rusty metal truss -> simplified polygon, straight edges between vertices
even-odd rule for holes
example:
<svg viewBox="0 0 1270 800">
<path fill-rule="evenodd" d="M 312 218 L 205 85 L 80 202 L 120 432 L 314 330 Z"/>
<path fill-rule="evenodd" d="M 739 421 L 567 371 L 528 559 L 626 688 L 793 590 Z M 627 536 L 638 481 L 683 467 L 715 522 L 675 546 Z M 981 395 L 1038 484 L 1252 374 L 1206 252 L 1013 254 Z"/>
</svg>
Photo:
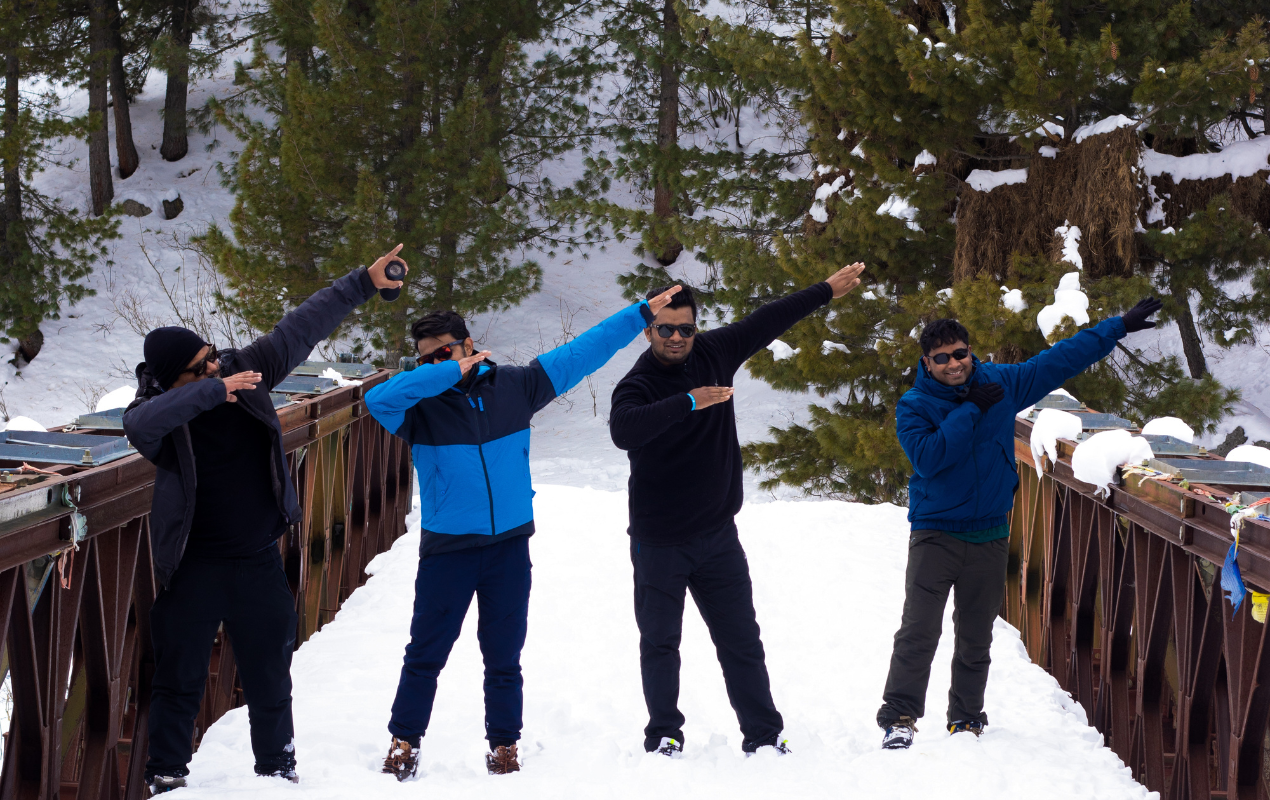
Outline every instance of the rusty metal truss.
<svg viewBox="0 0 1270 800">
<path fill-rule="evenodd" d="M 14 707 L 0 771 L 0 800 L 136 800 L 143 797 L 149 694 L 154 662 L 147 620 L 156 594 L 147 524 L 155 473 L 151 465 L 136 454 L 98 467 L 55 466 L 48 473 L 7 474 L 13 488 L 0 495 L 0 676 L 10 676 Z M 305 517 L 279 544 L 299 615 L 297 646 L 333 617 L 342 603 L 365 579 L 366 564 L 404 532 L 411 496 L 410 448 L 384 430 L 364 411 L 363 392 L 392 374 L 382 370 L 363 378 L 363 385 L 336 389 L 280 408 L 284 446 Z M 196 729 L 196 741 L 219 716 L 242 703 L 232 656 L 232 642 L 222 632 L 213 651 L 210 675 Z M 18 469 L 21 464 L 0 461 L 0 468 Z M 118 430 L 105 426 L 100 434 L 118 436 Z"/>
<path fill-rule="evenodd" d="M 1029 445 L 1031 421 L 1015 422 L 1020 486 L 1011 520 L 1011 546 L 1004 616 L 1019 629 L 1032 660 L 1046 669 L 1082 705 L 1108 745 L 1146 787 L 1167 800 L 1222 798 L 1270 799 L 1267 721 L 1270 717 L 1270 648 L 1265 625 L 1254 620 L 1250 598 L 1234 613 L 1220 586 L 1222 563 L 1233 540 L 1229 514 L 1221 501 L 1238 487 L 1188 484 L 1129 476 L 1104 497 L 1074 477 L 1069 461 L 1075 442 L 1059 441 L 1059 459 L 1038 479 Z M 1247 519 L 1240 535 L 1239 563 L 1249 588 L 1264 592 L 1270 585 L 1270 526 Z"/>
</svg>

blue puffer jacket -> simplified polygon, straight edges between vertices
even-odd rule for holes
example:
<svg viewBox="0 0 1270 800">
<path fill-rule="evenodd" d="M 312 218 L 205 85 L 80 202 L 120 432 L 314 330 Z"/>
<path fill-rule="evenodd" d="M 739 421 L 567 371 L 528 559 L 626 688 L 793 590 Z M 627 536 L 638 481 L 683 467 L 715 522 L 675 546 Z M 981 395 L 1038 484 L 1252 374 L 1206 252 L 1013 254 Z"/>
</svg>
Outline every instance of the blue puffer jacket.
<svg viewBox="0 0 1270 800">
<path fill-rule="evenodd" d="M 901 398 L 897 408 L 897 436 L 914 470 L 909 482 L 909 518 L 912 528 L 960 532 L 982 531 L 1007 523 L 1018 481 L 1014 452 L 1014 416 L 1109 354 L 1126 332 L 1121 317 L 1113 317 L 1060 342 L 1023 363 L 1006 365 L 983 363 L 976 358 L 970 383 L 991 382 L 1002 385 L 1006 397 L 983 413 L 973 402 L 964 402 L 957 389 L 937 382 L 920 361 L 916 385 Z"/>
<path fill-rule="evenodd" d="M 387 429 L 410 443 L 420 485 L 422 555 L 482 546 L 533 532 L 532 490 L 529 466 L 530 420 L 535 413 L 602 366 L 651 322 L 653 316 L 645 301 L 613 315 L 570 342 L 538 357 L 525 367 L 480 365 L 472 382 L 459 385 L 462 377 L 457 360 L 419 366 L 371 389 L 365 398 L 368 411 Z"/>
</svg>

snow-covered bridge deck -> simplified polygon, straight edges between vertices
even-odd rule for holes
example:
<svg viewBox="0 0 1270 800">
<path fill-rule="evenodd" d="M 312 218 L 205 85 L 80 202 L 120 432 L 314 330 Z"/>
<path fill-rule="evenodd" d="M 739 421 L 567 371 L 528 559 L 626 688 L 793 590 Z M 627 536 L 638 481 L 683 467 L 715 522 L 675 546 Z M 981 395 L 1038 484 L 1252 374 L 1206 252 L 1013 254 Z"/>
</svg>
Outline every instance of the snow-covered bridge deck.
<svg viewBox="0 0 1270 800">
<path fill-rule="evenodd" d="M 372 563 L 373 577 L 348 600 L 337 617 L 297 652 L 293 668 L 299 786 L 253 776 L 246 708 L 235 709 L 210 728 L 194 761 L 185 797 L 320 798 L 648 798 L 689 796 L 700 798 L 939 797 L 968 794 L 980 798 L 1137 798 L 1149 795 L 1087 724 L 1085 714 L 1046 672 L 1030 662 L 1014 628 L 997 622 L 986 708 L 992 721 L 983 738 L 950 737 L 942 728 L 951 654 L 951 603 L 916 744 L 910 751 L 882 751 L 874 719 L 902 606 L 907 527 L 904 508 L 830 502 L 781 502 L 747 505 L 737 520 L 749 557 L 773 689 L 794 753 L 746 758 L 709 637 L 691 602 L 685 618 L 681 707 L 687 717 L 685 757 L 676 761 L 642 753 L 642 728 L 647 718 L 640 688 L 624 493 L 539 485 L 535 505 L 539 531 L 531 543 L 535 567 L 528 642 L 524 653 L 525 719 L 521 773 L 493 778 L 484 771 L 482 668 L 475 635 L 475 604 L 440 682 L 435 711 L 422 747 L 420 777 L 403 785 L 378 771 L 389 739 L 385 728 L 408 633 L 419 534 L 410 532 Z"/>
</svg>

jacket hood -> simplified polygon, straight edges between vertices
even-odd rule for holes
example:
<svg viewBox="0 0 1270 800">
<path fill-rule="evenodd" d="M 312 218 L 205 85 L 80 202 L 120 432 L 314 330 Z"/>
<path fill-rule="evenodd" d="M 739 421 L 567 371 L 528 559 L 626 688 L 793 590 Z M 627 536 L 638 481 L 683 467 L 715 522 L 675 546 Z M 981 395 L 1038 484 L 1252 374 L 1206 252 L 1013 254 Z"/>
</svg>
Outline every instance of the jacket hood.
<svg viewBox="0 0 1270 800">
<path fill-rule="evenodd" d="M 919 358 L 917 378 L 914 388 L 924 394 L 941 399 L 950 400 L 957 400 L 964 399 L 972 385 L 978 383 L 983 371 L 978 357 L 972 354 L 972 374 L 966 383 L 958 387 L 949 386 L 938 381 L 931 375 L 924 362 Z"/>
<path fill-rule="evenodd" d="M 127 410 L 131 409 L 142 402 L 165 392 L 158 380 L 148 369 L 146 362 L 141 362 L 134 368 L 138 386 L 136 398 L 128 405 Z"/>
</svg>

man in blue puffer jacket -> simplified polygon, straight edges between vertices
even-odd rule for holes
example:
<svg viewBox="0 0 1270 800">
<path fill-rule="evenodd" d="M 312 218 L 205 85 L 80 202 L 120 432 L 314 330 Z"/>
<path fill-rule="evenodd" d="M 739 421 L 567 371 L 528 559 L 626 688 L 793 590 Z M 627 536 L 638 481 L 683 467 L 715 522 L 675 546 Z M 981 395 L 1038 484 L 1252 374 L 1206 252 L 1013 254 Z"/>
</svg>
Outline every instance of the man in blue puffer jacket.
<svg viewBox="0 0 1270 800">
<path fill-rule="evenodd" d="M 371 389 L 366 396 L 367 409 L 386 428 L 410 443 L 420 484 L 421 542 L 411 634 L 389 725 L 393 740 L 382 771 L 404 780 L 417 772 L 418 748 L 429 723 L 439 674 L 457 637 L 474 593 L 478 599 L 478 637 L 485 665 L 487 768 L 492 775 L 518 771 L 516 744 L 521 734 L 523 701 L 520 656 L 526 634 L 531 565 L 527 539 L 534 531 L 529 460 L 531 416 L 601 367 L 645 329 L 680 288 L 676 287 L 613 315 L 565 345 L 541 355 L 525 367 L 497 366 L 487 361 L 488 351 L 477 352 L 462 318 L 451 310 L 429 314 L 411 327 L 421 365 Z"/>
<path fill-rule="evenodd" d="M 923 716 L 931 665 L 938 642 L 949 591 L 954 593 L 955 644 L 947 720 L 950 732 L 981 733 L 988 720 L 983 710 L 993 624 L 1004 598 L 1009 535 L 1009 517 L 1018 480 L 1014 454 L 1014 416 L 1109 354 L 1125 334 L 1155 326 L 1147 318 L 1162 306 L 1156 299 L 1145 299 L 1121 317 L 1110 318 L 1059 343 L 1021 364 L 984 364 L 972 355 L 968 331 L 954 319 L 938 320 L 927 325 L 919 338 L 923 353 L 915 386 L 902 397 L 896 411 L 898 438 L 914 470 L 909 483 L 909 519 L 911 526 L 903 615 L 877 720 L 884 733 L 883 748 L 900 749 L 911 746 L 916 720 Z"/>
</svg>

